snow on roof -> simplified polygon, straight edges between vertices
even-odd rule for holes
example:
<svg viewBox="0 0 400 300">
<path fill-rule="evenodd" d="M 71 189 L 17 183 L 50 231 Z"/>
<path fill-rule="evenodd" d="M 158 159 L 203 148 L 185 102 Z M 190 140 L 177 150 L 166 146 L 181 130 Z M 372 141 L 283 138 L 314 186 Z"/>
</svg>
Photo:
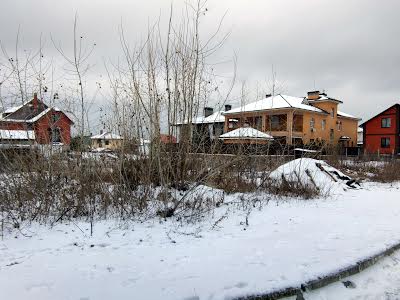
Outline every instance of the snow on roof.
<svg viewBox="0 0 400 300">
<path fill-rule="evenodd" d="M 352 139 L 348 136 L 340 136 L 340 139 L 338 139 L 343 141 L 344 140 L 348 140 Z"/>
<path fill-rule="evenodd" d="M 268 134 L 255 129 L 250 127 L 243 127 L 236 129 L 226 133 L 222 134 L 219 138 L 223 140 L 224 139 L 257 139 L 272 140 L 273 138 L 272 136 Z"/>
<path fill-rule="evenodd" d="M 204 119 L 203 123 L 224 123 L 225 121 L 225 116 L 222 115 L 223 111 L 218 111 L 209 116 L 205 118 Z"/>
<path fill-rule="evenodd" d="M 320 93 L 319 98 L 317 99 L 307 99 L 308 101 L 312 103 L 313 102 L 327 101 L 331 101 L 335 102 L 344 103 L 341 100 L 335 99 L 328 96 L 324 93 Z"/>
<path fill-rule="evenodd" d="M 29 123 L 33 123 L 35 122 L 48 113 L 52 108 L 50 107 L 44 110 L 39 114 L 32 118 L 24 120 L 25 119 L 20 119 L 4 118 L 0 119 L 9 122 L 16 122 Z"/>
<path fill-rule="evenodd" d="M 316 150 L 307 149 L 299 148 L 294 148 L 294 151 L 304 152 L 311 153 L 318 153 L 318 151 Z"/>
<path fill-rule="evenodd" d="M 358 127 L 357 131 L 358 133 L 362 133 L 363 132 L 363 128 L 362 127 Z"/>
<path fill-rule="evenodd" d="M 0 139 L 3 140 L 35 140 L 35 132 L 32 130 L 0 130 Z"/>
<path fill-rule="evenodd" d="M 122 140 L 123 138 L 119 135 L 109 132 L 104 132 L 104 133 L 97 135 L 92 136 L 91 139 L 95 139 L 110 140 Z"/>
<path fill-rule="evenodd" d="M 59 112 L 63 112 L 72 123 L 73 121 L 72 116 L 64 112 L 58 108 L 54 107 L 48 107 L 48 108 L 44 110 L 39 114 L 32 118 L 28 119 L 13 119 L 8 117 L 0 118 L 0 121 L 14 122 L 25 123 L 33 123 L 37 121 L 44 116 L 49 112 L 52 110 Z M 14 110 L 17 111 L 18 109 Z"/>
<path fill-rule="evenodd" d="M 3 111 L 3 113 L 9 114 L 13 113 L 17 111 L 34 100 L 34 98 L 31 99 L 27 101 L 23 102 L 23 104 L 11 107 L 8 108 Z"/>
<path fill-rule="evenodd" d="M 290 96 L 278 94 L 278 95 L 265 98 L 231 110 L 225 112 L 222 114 L 227 114 L 245 112 L 259 111 L 275 109 L 295 108 L 296 109 L 311 111 L 326 114 L 326 112 L 320 109 L 304 103 L 304 98 Z"/>
<path fill-rule="evenodd" d="M 15 112 L 24 106 L 25 105 L 21 105 L 17 106 L 11 107 L 3 111 L 5 112 L 2 113 L 10 114 Z"/>
<path fill-rule="evenodd" d="M 360 118 L 354 116 L 340 111 L 337 111 L 338 116 L 349 118 L 360 120 Z"/>
<path fill-rule="evenodd" d="M 196 117 L 192 119 L 192 124 L 206 124 L 219 123 L 223 123 L 225 122 L 225 118 L 222 113 L 223 113 L 223 111 L 219 111 L 217 112 L 216 112 L 207 117 L 201 116 Z M 188 124 L 187 123 L 189 122 L 186 120 L 182 122 L 177 122 L 176 125 Z"/>
</svg>

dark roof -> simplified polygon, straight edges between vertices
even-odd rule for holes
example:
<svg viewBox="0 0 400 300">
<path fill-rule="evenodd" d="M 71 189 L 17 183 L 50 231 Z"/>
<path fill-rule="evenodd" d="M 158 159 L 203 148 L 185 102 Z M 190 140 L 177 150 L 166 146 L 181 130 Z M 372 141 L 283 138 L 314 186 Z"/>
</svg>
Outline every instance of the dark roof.
<svg viewBox="0 0 400 300">
<path fill-rule="evenodd" d="M 74 124 L 70 116 L 56 107 L 50 107 L 40 100 L 35 97 L 33 99 L 27 102 L 20 106 L 9 109 L 4 112 L 0 118 L 0 122 L 35 122 L 44 116 L 50 111 L 53 111 L 61 113 L 73 124 Z M 34 102 L 36 99 L 36 107 L 34 107 Z"/>
<path fill-rule="evenodd" d="M 15 111 L 4 116 L 3 115 L 3 120 L 11 119 L 12 120 L 29 120 L 35 117 L 40 114 L 48 108 L 48 106 L 41 101 L 37 99 L 37 107 L 35 108 L 32 102 L 33 102 L 34 98 L 24 104 L 20 108 Z"/>
<path fill-rule="evenodd" d="M 368 122 L 379 116 L 388 110 L 392 108 L 397 107 L 399 110 L 400 108 L 400 104 L 398 103 L 395 104 L 387 108 L 381 112 L 372 117 L 366 121 L 359 125 L 360 127 L 364 125 Z"/>
</svg>

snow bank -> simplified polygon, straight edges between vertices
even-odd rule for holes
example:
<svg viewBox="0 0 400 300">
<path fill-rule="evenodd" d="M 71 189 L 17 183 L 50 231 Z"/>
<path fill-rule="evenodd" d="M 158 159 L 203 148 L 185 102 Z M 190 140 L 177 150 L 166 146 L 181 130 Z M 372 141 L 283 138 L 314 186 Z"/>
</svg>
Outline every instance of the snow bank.
<svg viewBox="0 0 400 300">
<path fill-rule="evenodd" d="M 333 189 L 338 187 L 345 188 L 349 187 L 356 188 L 355 181 L 337 169 L 329 165 L 325 161 L 308 158 L 299 158 L 284 164 L 279 167 L 270 174 L 270 178 L 282 182 L 283 178 L 288 182 L 293 182 L 300 183 L 305 186 L 315 187 L 321 191 L 326 193 Z"/>
<path fill-rule="evenodd" d="M 271 201 L 263 207 L 254 209 L 249 213 L 232 208 L 235 204 L 219 206 L 215 211 L 215 216 L 208 217 L 200 224 L 193 224 L 182 227 L 173 219 L 121 224 L 110 221 L 95 224 L 93 237 L 89 236 L 90 224 L 76 221 L 69 224 L 57 224 L 53 229 L 35 224 L 22 228 L 14 235 L 7 235 L 0 242 L 0 281 L 1 299 L 39 299 L 43 300 L 92 299 L 100 300 L 115 299 L 187 300 L 226 299 L 268 292 L 289 286 L 293 286 L 345 267 L 362 258 L 376 253 L 398 241 L 400 228 L 399 185 L 385 185 L 366 183 L 366 189 L 350 190 L 339 197 L 306 201 Z M 226 195 L 226 202 L 240 202 L 237 195 Z M 349 299 L 344 297 L 333 295 L 332 299 Z"/>
</svg>

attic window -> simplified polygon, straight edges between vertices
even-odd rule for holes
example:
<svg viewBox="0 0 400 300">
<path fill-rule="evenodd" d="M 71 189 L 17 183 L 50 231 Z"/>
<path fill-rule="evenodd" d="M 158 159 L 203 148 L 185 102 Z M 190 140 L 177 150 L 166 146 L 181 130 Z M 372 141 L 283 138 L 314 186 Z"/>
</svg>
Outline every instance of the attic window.
<svg viewBox="0 0 400 300">
<path fill-rule="evenodd" d="M 334 118 L 335 114 L 335 110 L 333 107 L 331 110 L 331 117 Z"/>
<path fill-rule="evenodd" d="M 315 119 L 313 118 L 311 118 L 310 123 L 310 127 L 312 131 L 315 127 Z"/>
<path fill-rule="evenodd" d="M 382 118 L 381 123 L 381 127 L 384 128 L 390 128 L 391 126 L 391 118 Z"/>
<path fill-rule="evenodd" d="M 52 118 L 53 123 L 55 123 L 60 119 L 60 115 L 58 114 L 54 114 L 53 113 Z"/>
</svg>

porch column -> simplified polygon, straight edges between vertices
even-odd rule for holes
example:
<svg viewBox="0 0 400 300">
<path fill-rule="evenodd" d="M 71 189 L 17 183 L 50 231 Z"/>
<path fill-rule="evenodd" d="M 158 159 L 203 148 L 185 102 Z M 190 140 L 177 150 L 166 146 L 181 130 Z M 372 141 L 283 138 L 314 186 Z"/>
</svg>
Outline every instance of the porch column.
<svg viewBox="0 0 400 300">
<path fill-rule="evenodd" d="M 287 133 L 288 131 L 287 138 L 287 143 L 288 145 L 292 145 L 293 135 L 293 117 L 294 113 L 295 112 L 291 111 L 287 113 Z"/>
<path fill-rule="evenodd" d="M 266 132 L 267 131 L 266 120 L 266 114 L 262 114 L 262 132 Z"/>
<path fill-rule="evenodd" d="M 223 133 L 225 133 L 229 131 L 229 121 L 230 117 L 229 116 L 225 116 L 224 128 Z"/>
</svg>

